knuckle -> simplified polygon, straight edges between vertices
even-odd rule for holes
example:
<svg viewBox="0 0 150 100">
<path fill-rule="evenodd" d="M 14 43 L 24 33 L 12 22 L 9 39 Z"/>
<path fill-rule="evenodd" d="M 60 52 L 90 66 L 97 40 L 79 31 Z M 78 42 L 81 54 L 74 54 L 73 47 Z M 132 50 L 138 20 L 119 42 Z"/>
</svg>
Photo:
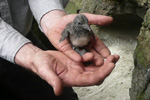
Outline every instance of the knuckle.
<svg viewBox="0 0 150 100">
<path fill-rule="evenodd" d="M 70 44 L 67 44 L 63 45 L 59 47 L 61 52 L 65 52 L 69 50 L 70 48 Z"/>
</svg>

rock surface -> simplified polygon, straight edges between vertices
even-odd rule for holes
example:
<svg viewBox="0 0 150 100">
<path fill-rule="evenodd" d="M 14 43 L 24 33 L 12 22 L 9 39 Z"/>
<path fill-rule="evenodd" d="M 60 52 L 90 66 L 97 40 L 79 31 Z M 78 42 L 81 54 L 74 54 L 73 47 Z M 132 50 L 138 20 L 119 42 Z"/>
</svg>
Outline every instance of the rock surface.
<svg viewBox="0 0 150 100">
<path fill-rule="evenodd" d="M 116 67 L 110 76 L 106 79 L 102 85 L 98 87 L 76 88 L 75 89 L 79 95 L 80 99 L 81 100 L 136 100 L 150 100 L 150 8 L 150 0 L 76 0 L 70 0 L 70 4 L 71 9 L 67 9 L 68 14 L 69 13 L 76 13 L 76 10 L 81 9 L 80 13 L 85 12 L 97 14 L 106 15 L 114 17 L 114 23 L 109 27 L 102 27 L 94 26 L 92 27 L 95 33 L 102 39 L 112 52 L 113 54 L 115 53 L 121 55 L 121 58 Z M 134 59 L 132 57 L 134 52 Z M 136 38 L 137 35 L 139 35 L 137 39 Z M 136 47 L 135 52 L 134 50 L 135 46 Z M 137 47 L 136 44 L 136 39 L 137 41 Z"/>
<path fill-rule="evenodd" d="M 130 94 L 131 100 L 150 100 L 150 9 L 149 9 L 146 14 L 144 20 L 144 22 L 142 24 L 141 30 L 137 40 L 138 40 L 138 44 L 134 54 L 134 59 L 135 67 L 133 71 L 132 84 L 132 88 L 130 90 Z"/>
</svg>

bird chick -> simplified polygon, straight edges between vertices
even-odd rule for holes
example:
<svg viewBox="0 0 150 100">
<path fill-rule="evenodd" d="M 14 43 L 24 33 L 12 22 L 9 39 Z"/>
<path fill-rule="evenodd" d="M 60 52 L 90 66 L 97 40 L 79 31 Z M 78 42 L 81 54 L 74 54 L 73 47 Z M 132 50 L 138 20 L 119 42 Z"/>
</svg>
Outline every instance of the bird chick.
<svg viewBox="0 0 150 100">
<path fill-rule="evenodd" d="M 74 21 L 68 24 L 61 34 L 62 34 L 62 36 L 59 41 L 60 43 L 66 39 L 66 37 L 71 44 L 73 48 L 76 52 L 82 56 L 87 52 L 89 51 L 83 48 L 87 45 L 88 45 L 88 44 L 92 39 L 92 37 L 94 41 L 95 39 L 95 37 L 93 32 L 88 24 L 88 20 L 86 16 L 84 14 L 81 14 L 77 15 L 74 19 Z M 81 49 L 82 47 L 82 51 Z"/>
</svg>

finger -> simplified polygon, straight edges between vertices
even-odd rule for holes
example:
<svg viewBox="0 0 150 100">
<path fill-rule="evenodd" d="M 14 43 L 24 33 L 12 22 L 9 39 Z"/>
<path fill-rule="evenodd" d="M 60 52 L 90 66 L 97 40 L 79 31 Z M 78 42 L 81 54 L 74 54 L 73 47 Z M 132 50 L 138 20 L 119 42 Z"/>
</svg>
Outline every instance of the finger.
<svg viewBox="0 0 150 100">
<path fill-rule="evenodd" d="M 92 61 L 93 61 L 93 62 L 96 66 L 100 66 L 103 65 L 104 60 L 103 59 L 99 53 L 98 53 L 93 49 L 90 51 L 93 53 L 94 57 Z"/>
<path fill-rule="evenodd" d="M 119 59 L 120 58 L 119 55 L 112 55 L 110 56 L 105 60 L 104 65 L 108 63 L 114 63 L 115 64 Z M 93 65 L 85 67 L 85 70 L 88 71 L 93 72 L 97 70 L 98 70 L 98 68 L 102 66 L 100 64 L 99 67 L 98 66 L 96 67 L 93 66 L 95 65 L 91 66 Z"/>
<path fill-rule="evenodd" d="M 82 13 L 88 18 L 89 24 L 99 25 L 103 25 L 101 26 L 106 25 L 108 25 L 112 23 L 113 22 L 113 18 L 108 16 L 102 15 L 98 15 L 87 13 Z M 64 20 L 69 23 L 70 22 L 72 22 L 74 18 L 75 18 L 77 14 L 73 14 L 71 15 L 67 15 Z"/>
<path fill-rule="evenodd" d="M 87 62 L 93 60 L 94 55 L 92 54 L 94 53 L 88 52 L 84 54 L 83 57 L 83 62 Z"/>
<path fill-rule="evenodd" d="M 61 52 L 63 52 L 70 58 L 74 61 L 80 62 L 81 60 L 82 62 L 82 57 L 72 49 L 71 48 L 67 48 L 67 50 L 63 51 Z"/>
<path fill-rule="evenodd" d="M 54 72 L 49 69 L 41 68 L 42 69 L 38 70 L 39 76 L 47 82 L 49 83 L 47 84 L 50 84 L 53 88 L 55 95 L 57 95 L 57 96 L 61 94 L 62 92 L 62 87 L 63 89 L 62 83 L 58 76 L 57 76 L 55 72 Z"/>
<path fill-rule="evenodd" d="M 108 48 L 103 42 L 104 41 L 101 41 L 97 36 L 96 38 L 96 43 L 94 44 L 94 48 L 101 56 L 102 54 L 102 57 L 106 58 L 107 57 L 111 54 L 110 50 Z"/>
<path fill-rule="evenodd" d="M 112 62 L 108 63 L 107 63 L 102 66 L 97 72 L 95 72 L 96 79 L 100 81 L 96 81 L 95 85 L 99 85 L 103 83 L 102 82 L 106 79 L 104 78 L 108 77 L 113 70 L 115 66 L 116 65 Z"/>
<path fill-rule="evenodd" d="M 105 61 L 103 66 L 98 69 L 100 70 L 96 70 L 98 71 L 94 73 L 98 75 L 97 78 L 102 79 L 99 81 L 97 81 L 97 85 L 99 85 L 103 82 L 106 77 L 110 75 L 110 74 L 113 70 L 115 67 L 116 60 L 115 56 L 111 55 L 112 56 L 107 57 L 106 61 Z"/>
<path fill-rule="evenodd" d="M 88 19 L 90 25 L 91 24 L 98 25 L 102 25 L 102 26 L 111 24 L 113 22 L 113 18 L 108 16 L 101 15 L 97 15 L 86 13 L 84 13 Z"/>
<path fill-rule="evenodd" d="M 93 76 L 94 79 L 91 79 L 93 78 L 90 79 L 94 81 L 94 85 L 98 85 L 102 84 L 102 83 L 109 74 L 110 76 L 110 74 L 114 68 L 115 66 L 115 62 L 114 64 L 115 58 L 114 56 L 109 56 L 106 60 L 103 66 L 99 67 L 100 68 L 96 71 L 92 73 L 94 73 Z M 94 80 L 95 78 L 95 82 Z"/>
<path fill-rule="evenodd" d="M 116 59 L 115 63 L 116 62 L 120 59 L 120 56 L 118 55 L 114 55 Z"/>
<path fill-rule="evenodd" d="M 112 63 L 116 63 L 117 61 L 116 56 L 112 55 L 108 56 L 104 63 L 105 64 L 112 62 Z"/>
<path fill-rule="evenodd" d="M 111 62 L 110 63 L 106 63 L 106 64 L 100 67 L 100 68 L 93 72 L 86 72 L 82 74 L 80 74 L 77 78 L 76 76 L 76 81 L 75 79 L 74 84 L 77 84 L 74 86 L 86 86 L 99 85 L 103 82 L 106 77 L 111 73 L 115 66 L 115 64 Z"/>
<path fill-rule="evenodd" d="M 54 75 L 48 76 L 53 78 L 48 78 L 47 80 L 48 82 L 53 88 L 55 95 L 58 96 L 62 93 L 63 87 L 61 81 L 54 72 L 53 74 Z M 52 73 L 51 72 L 51 74 L 52 74 Z"/>
<path fill-rule="evenodd" d="M 82 62 L 82 57 L 74 50 L 72 48 L 70 44 L 66 41 L 64 41 L 64 43 L 63 43 L 58 47 L 60 51 L 64 53 L 65 54 L 74 61 L 80 62 L 81 60 Z M 66 42 L 67 43 L 65 43 L 65 42 Z"/>
</svg>

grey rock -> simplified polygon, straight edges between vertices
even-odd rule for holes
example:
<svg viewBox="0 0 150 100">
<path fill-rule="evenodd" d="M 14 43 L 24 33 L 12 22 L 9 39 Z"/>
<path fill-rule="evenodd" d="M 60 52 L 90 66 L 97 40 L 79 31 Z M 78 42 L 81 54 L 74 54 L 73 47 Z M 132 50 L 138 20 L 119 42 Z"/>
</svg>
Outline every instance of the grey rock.
<svg viewBox="0 0 150 100">
<path fill-rule="evenodd" d="M 82 7 L 80 12 L 83 13 L 87 12 L 88 13 L 92 13 L 102 15 L 108 15 L 114 17 L 114 21 L 117 22 L 124 23 L 127 25 L 121 27 L 131 27 L 129 26 L 131 23 L 138 24 L 141 28 L 141 30 L 139 27 L 140 33 L 139 31 L 139 35 L 137 38 L 137 42 L 138 44 L 135 51 L 134 56 L 134 65 L 135 65 L 132 76 L 132 85 L 130 89 L 130 99 L 133 100 L 150 100 L 150 71 L 149 73 L 150 65 L 150 8 L 150 0 L 82 0 Z M 101 28 L 96 26 L 93 31 L 95 32 L 93 33 L 99 33 Z M 99 37 L 103 39 L 102 35 Z M 74 0 L 70 0 L 72 1 Z M 142 23 L 142 27 L 141 26 Z"/>
</svg>

